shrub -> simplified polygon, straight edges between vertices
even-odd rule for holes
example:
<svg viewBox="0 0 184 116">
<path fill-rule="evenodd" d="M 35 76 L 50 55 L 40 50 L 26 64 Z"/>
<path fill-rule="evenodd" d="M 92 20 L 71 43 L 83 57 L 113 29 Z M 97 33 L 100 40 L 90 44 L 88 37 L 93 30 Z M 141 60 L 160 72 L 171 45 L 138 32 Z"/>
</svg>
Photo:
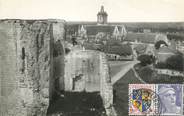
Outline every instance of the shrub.
<svg viewBox="0 0 184 116">
<path fill-rule="evenodd" d="M 169 57 L 166 61 L 167 68 L 170 69 L 181 71 L 183 71 L 183 59 L 182 55 L 178 55 L 180 54 Z"/>
<path fill-rule="evenodd" d="M 137 57 L 139 58 L 137 58 L 140 62 L 142 66 L 145 66 L 150 64 L 154 62 L 154 60 L 153 56 L 144 54 L 139 56 Z"/>
<path fill-rule="evenodd" d="M 165 62 L 160 62 L 155 65 L 156 68 L 165 69 L 167 68 L 167 66 Z"/>
<path fill-rule="evenodd" d="M 178 53 L 177 55 L 174 55 L 168 58 L 167 59 L 165 62 L 160 62 L 155 65 L 156 68 L 165 69 L 169 69 L 173 70 L 182 71 L 184 70 L 183 58 L 182 54 Z"/>
</svg>

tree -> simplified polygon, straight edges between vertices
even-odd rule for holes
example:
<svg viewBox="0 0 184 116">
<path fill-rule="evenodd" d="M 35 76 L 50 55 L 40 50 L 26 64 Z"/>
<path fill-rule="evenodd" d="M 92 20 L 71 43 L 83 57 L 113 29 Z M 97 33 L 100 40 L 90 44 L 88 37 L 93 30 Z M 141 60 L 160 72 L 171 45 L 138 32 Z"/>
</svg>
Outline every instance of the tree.
<svg viewBox="0 0 184 116">
<path fill-rule="evenodd" d="M 163 45 L 168 46 L 166 42 L 162 40 L 160 40 L 156 42 L 155 45 L 155 49 L 159 49 L 162 44 L 165 44 Z"/>
<path fill-rule="evenodd" d="M 103 49 L 105 50 L 102 50 L 106 53 L 112 54 L 116 54 L 121 56 L 125 56 L 133 54 L 132 53 L 132 49 L 130 45 L 126 44 L 118 44 L 120 45 L 116 44 L 106 44 L 108 45 L 104 45 Z"/>
<path fill-rule="evenodd" d="M 137 59 L 140 61 L 142 66 L 145 66 L 150 64 L 154 62 L 154 58 L 152 56 L 144 54 L 145 55 L 140 55 Z"/>
<path fill-rule="evenodd" d="M 181 71 L 183 71 L 184 66 L 183 62 L 183 58 L 181 54 L 177 54 L 177 55 L 172 56 L 167 59 L 166 62 L 167 68 L 170 69 Z"/>
</svg>

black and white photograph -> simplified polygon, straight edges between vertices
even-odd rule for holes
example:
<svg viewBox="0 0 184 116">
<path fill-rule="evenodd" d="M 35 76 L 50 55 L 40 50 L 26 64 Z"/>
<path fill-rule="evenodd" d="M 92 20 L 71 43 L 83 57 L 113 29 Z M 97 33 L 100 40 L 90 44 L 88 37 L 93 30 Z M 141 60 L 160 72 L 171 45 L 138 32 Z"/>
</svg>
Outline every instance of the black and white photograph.
<svg viewBox="0 0 184 116">
<path fill-rule="evenodd" d="M 184 0 L 0 0 L 0 116 L 112 116 L 147 115 L 151 112 L 156 114 L 157 110 L 161 111 L 159 115 L 184 115 L 183 104 L 184 65 L 184 4 Z M 139 88 L 139 90 L 130 100 L 129 85 L 132 84 L 138 86 L 145 87 L 154 85 L 154 87 L 158 85 L 158 90 L 151 91 L 146 88 Z M 155 99 L 162 105 L 161 110 L 157 104 L 153 104 Z M 129 107 L 131 99 L 131 108 Z M 152 97 L 157 95 L 157 98 Z M 131 91 L 137 91 L 132 89 Z"/>
</svg>

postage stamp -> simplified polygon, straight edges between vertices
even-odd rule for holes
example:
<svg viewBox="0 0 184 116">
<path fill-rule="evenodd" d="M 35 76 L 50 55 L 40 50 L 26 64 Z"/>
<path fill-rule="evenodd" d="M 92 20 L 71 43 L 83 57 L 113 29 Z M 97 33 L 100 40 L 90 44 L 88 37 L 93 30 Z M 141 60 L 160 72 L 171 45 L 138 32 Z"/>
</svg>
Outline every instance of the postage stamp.
<svg viewBox="0 0 184 116">
<path fill-rule="evenodd" d="M 160 106 L 162 107 L 159 107 L 159 113 L 162 115 L 182 115 L 183 113 L 183 88 L 182 84 L 160 84 L 156 85 L 156 93 L 158 94 L 160 101 Z"/>
<path fill-rule="evenodd" d="M 129 84 L 129 115 L 172 115 L 170 116 L 177 115 L 183 115 L 183 85 L 181 84 Z"/>
<path fill-rule="evenodd" d="M 156 88 L 155 84 L 129 84 L 129 115 L 154 115 L 160 113 L 158 112 L 159 100 L 157 94 L 155 92 Z"/>
</svg>

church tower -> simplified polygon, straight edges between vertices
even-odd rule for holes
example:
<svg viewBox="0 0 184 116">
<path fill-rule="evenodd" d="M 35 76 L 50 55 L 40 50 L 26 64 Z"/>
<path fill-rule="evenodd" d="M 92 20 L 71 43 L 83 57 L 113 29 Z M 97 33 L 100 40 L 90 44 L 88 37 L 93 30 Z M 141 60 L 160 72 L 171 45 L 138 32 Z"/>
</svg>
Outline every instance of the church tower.
<svg viewBox="0 0 184 116">
<path fill-rule="evenodd" d="M 101 10 L 98 12 L 97 17 L 97 23 L 100 24 L 107 24 L 107 18 L 108 14 L 104 11 L 104 6 L 101 6 Z"/>
</svg>

